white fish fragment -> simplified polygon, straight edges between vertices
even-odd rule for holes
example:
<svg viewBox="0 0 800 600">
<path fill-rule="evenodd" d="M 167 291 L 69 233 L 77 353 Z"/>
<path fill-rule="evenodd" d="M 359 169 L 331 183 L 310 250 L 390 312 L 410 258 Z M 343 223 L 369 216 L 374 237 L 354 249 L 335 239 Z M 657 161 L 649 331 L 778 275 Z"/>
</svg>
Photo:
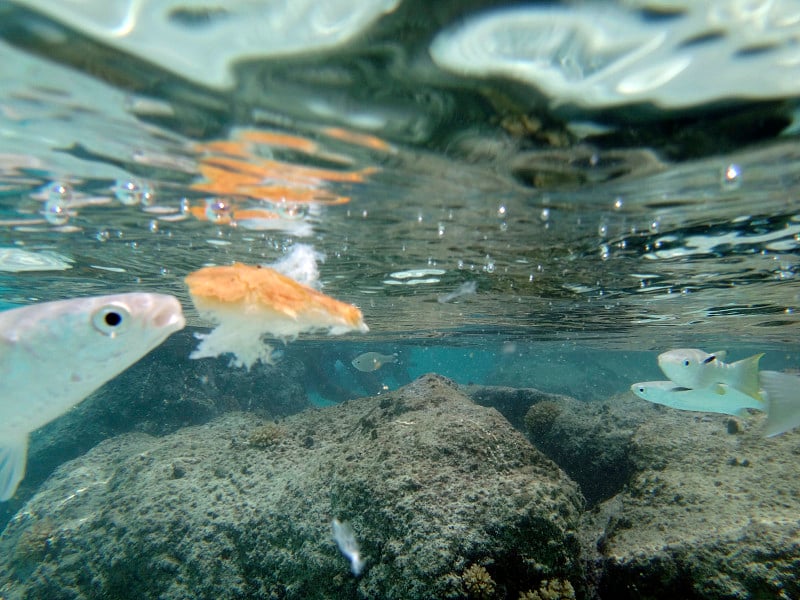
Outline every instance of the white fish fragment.
<svg viewBox="0 0 800 600">
<path fill-rule="evenodd" d="M 29 434 L 65 413 L 110 379 L 126 369 L 185 325 L 180 303 L 171 295 L 144 293 L 130 293 L 47 302 L 0 312 L 0 502 L 9 499 L 15 492 L 25 473 Z"/>
<path fill-rule="evenodd" d="M 463 283 L 454 290 L 452 292 L 439 296 L 437 300 L 440 303 L 448 303 L 464 296 L 475 294 L 477 291 L 477 281 L 468 281 Z"/>
<path fill-rule="evenodd" d="M 352 528 L 348 522 L 341 522 L 335 518 L 331 522 L 332 528 L 333 539 L 340 551 L 351 563 L 351 571 L 356 577 L 361 574 L 365 565 L 365 561 L 360 554 L 360 548 Z"/>
<path fill-rule="evenodd" d="M 319 273 L 318 262 L 324 262 L 325 255 L 315 250 L 312 245 L 302 244 L 296 244 L 292 247 L 291 251 L 270 266 L 278 272 L 291 278 L 300 283 L 314 288 L 319 289 Z"/>
</svg>

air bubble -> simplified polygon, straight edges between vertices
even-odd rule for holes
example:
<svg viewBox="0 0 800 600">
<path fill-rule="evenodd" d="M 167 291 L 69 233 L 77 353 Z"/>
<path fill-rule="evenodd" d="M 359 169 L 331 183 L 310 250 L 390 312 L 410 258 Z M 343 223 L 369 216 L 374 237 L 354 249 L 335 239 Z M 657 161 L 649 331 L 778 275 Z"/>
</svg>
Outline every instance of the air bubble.
<svg viewBox="0 0 800 600">
<path fill-rule="evenodd" d="M 720 181 L 723 190 L 734 190 L 740 187 L 742 179 L 742 170 L 739 165 L 732 163 L 723 168 Z"/>
<path fill-rule="evenodd" d="M 608 225 L 605 223 L 600 223 L 598 226 L 598 235 L 602 238 L 606 238 L 608 234 Z"/>
<path fill-rule="evenodd" d="M 205 215 L 208 220 L 213 222 L 226 221 L 230 219 L 231 208 L 230 204 L 223 199 L 215 198 L 206 199 Z"/>
<path fill-rule="evenodd" d="M 149 206 L 154 203 L 154 196 L 152 191 L 148 185 L 134 180 L 117 180 L 113 188 L 116 197 L 123 205 L 130 206 L 138 204 Z"/>
<path fill-rule="evenodd" d="M 300 220 L 305 218 L 307 214 L 307 210 L 301 205 L 294 203 L 287 203 L 279 206 L 278 211 L 282 218 L 289 220 Z M 362 214 L 362 218 L 367 218 L 368 215 L 365 209 Z"/>
<path fill-rule="evenodd" d="M 43 214 L 47 222 L 53 225 L 64 225 L 69 221 L 70 215 L 68 209 L 73 196 L 71 188 L 67 184 L 55 183 L 48 188 L 47 197 L 43 210 Z"/>
<path fill-rule="evenodd" d="M 444 224 L 440 222 L 438 225 L 437 233 L 440 238 L 444 237 L 446 229 Z"/>
<path fill-rule="evenodd" d="M 550 210 L 547 208 L 543 208 L 540 214 L 540 219 L 545 222 L 549 220 L 550 216 Z"/>
<path fill-rule="evenodd" d="M 623 199 L 620 197 L 616 197 L 613 204 L 614 209 L 619 210 L 623 207 Z"/>
<path fill-rule="evenodd" d="M 507 208 L 503 205 L 498 206 L 497 214 L 498 218 L 503 218 L 505 217 L 507 212 Z"/>
<path fill-rule="evenodd" d="M 649 225 L 649 229 L 651 233 L 658 233 L 660 228 L 660 223 L 659 219 L 655 219 L 651 221 Z"/>
</svg>

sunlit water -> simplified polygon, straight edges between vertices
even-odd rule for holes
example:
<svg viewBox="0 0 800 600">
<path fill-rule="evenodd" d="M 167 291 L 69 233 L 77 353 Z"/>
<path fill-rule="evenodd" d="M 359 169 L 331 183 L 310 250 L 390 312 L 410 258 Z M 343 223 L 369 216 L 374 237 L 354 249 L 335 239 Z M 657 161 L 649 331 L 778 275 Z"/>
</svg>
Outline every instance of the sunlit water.
<svg viewBox="0 0 800 600">
<path fill-rule="evenodd" d="M 677 346 L 732 351 L 739 357 L 766 350 L 765 368 L 800 367 L 797 351 L 800 235 L 800 145 L 792 132 L 793 101 L 758 97 L 739 104 L 711 98 L 701 108 L 653 107 L 643 98 L 632 107 L 552 106 L 520 83 L 499 77 L 455 77 L 434 65 L 426 50 L 436 32 L 480 4 L 444 4 L 432 20 L 417 19 L 410 4 L 376 25 L 372 33 L 334 49 L 323 46 L 315 53 L 242 60 L 227 72 L 217 65 L 180 76 L 163 55 L 149 57 L 112 44 L 11 3 L 0 3 L 0 299 L 7 307 L 74 296 L 141 290 L 171 293 L 181 298 L 191 328 L 207 327 L 194 313 L 182 278 L 206 264 L 274 263 L 299 243 L 310 244 L 326 257 L 320 268 L 323 292 L 361 307 L 371 332 L 336 338 L 308 335 L 298 342 L 345 368 L 357 353 L 373 350 L 401 355 L 403 371 L 386 370 L 377 391 L 393 388 L 432 370 L 466 383 L 536 387 L 589 400 L 624 392 L 634 380 L 658 377 L 653 353 Z M 341 374 L 356 395 L 377 392 Z M 314 404 L 331 402 L 306 382 Z"/>
</svg>

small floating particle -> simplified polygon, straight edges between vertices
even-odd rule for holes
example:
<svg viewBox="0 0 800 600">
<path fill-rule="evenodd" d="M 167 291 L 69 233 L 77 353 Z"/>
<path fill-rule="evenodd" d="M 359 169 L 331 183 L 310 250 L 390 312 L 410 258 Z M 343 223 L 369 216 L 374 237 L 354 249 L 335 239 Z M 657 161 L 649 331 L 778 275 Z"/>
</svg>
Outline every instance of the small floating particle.
<svg viewBox="0 0 800 600">
<path fill-rule="evenodd" d="M 95 269 L 118 273 L 124 273 L 127 271 L 123 268 L 116 267 L 112 267 L 97 265 L 90 265 L 90 267 Z"/>
</svg>

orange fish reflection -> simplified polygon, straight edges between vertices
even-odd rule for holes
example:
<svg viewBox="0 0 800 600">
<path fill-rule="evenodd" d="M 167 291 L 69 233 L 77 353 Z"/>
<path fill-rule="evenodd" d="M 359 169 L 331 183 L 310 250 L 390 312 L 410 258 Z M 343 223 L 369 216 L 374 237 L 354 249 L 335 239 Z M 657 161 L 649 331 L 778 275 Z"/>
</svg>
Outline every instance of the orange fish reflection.
<svg viewBox="0 0 800 600">
<path fill-rule="evenodd" d="M 236 196 L 270 202 L 308 203 L 327 205 L 337 205 L 349 202 L 350 198 L 332 192 L 325 188 L 332 183 L 361 183 L 378 169 L 374 167 L 352 170 L 306 165 L 275 158 L 276 151 L 285 150 L 304 155 L 311 161 L 348 165 L 352 161 L 347 157 L 324 153 L 317 142 L 298 136 L 286 133 L 262 130 L 245 130 L 236 133 L 233 139 L 198 144 L 195 149 L 202 154 L 199 167 L 203 180 L 192 185 L 192 189 L 217 196 Z"/>
</svg>

